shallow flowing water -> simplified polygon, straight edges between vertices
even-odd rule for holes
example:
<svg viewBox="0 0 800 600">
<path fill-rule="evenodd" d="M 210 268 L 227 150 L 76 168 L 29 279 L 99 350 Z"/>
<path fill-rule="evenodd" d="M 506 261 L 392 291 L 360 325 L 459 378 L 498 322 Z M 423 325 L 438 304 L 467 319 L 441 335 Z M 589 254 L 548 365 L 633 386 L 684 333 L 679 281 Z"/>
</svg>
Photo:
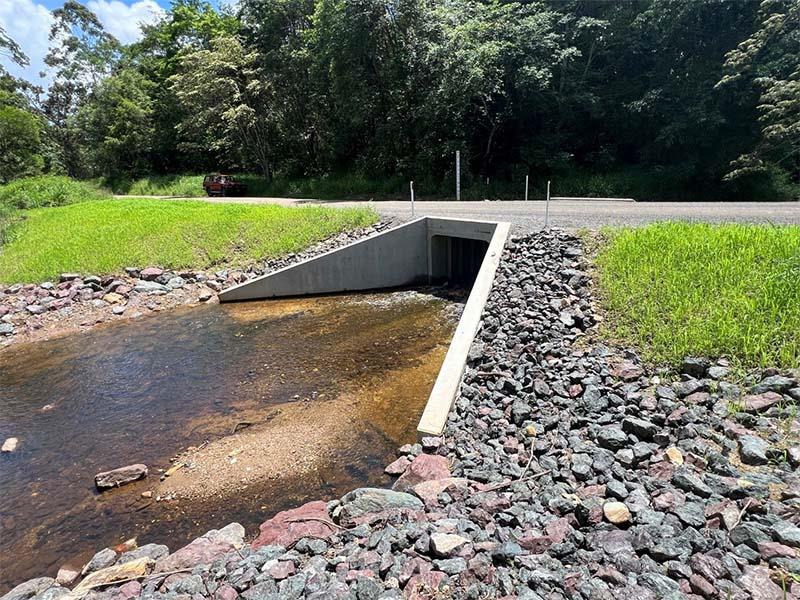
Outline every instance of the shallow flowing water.
<svg viewBox="0 0 800 600">
<path fill-rule="evenodd" d="M 33 576 L 54 575 L 60 565 L 79 567 L 95 551 L 136 536 L 140 543 L 166 543 L 173 551 L 205 531 L 239 520 L 253 536 L 259 523 L 276 512 L 307 500 L 332 498 L 360 485 L 387 485 L 382 469 L 398 445 L 416 440 L 415 428 L 455 327 L 452 304 L 432 296 L 409 291 L 184 308 L 47 341 L 14 346 L 0 352 L 0 440 L 13 436 L 20 439 L 18 450 L 0 457 L 0 591 Z M 145 463 L 151 469 L 148 479 L 100 495 L 94 488 L 94 473 L 134 463 Z M 159 470 L 169 469 L 171 458 L 190 447 L 201 447 L 182 471 L 159 484 Z"/>
</svg>

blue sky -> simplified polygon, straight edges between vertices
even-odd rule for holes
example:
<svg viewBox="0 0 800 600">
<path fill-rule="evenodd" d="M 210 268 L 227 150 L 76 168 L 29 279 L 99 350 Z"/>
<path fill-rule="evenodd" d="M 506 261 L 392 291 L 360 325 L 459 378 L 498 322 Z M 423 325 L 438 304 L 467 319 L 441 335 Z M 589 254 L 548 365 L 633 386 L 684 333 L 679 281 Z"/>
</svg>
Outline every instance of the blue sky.
<svg viewBox="0 0 800 600">
<path fill-rule="evenodd" d="M 29 57 L 31 64 L 25 69 L 13 64 L 5 57 L 0 57 L 0 62 L 12 75 L 20 76 L 40 85 L 46 85 L 47 79 L 39 78 L 39 72 L 44 69 L 43 59 L 48 47 L 48 36 L 51 20 L 50 11 L 62 5 L 64 0 L 0 0 L 0 24 Z M 84 0 L 84 4 L 96 14 L 106 29 L 124 43 L 130 43 L 139 38 L 139 24 L 153 22 L 163 15 L 164 8 L 170 4 L 167 0 Z"/>
</svg>

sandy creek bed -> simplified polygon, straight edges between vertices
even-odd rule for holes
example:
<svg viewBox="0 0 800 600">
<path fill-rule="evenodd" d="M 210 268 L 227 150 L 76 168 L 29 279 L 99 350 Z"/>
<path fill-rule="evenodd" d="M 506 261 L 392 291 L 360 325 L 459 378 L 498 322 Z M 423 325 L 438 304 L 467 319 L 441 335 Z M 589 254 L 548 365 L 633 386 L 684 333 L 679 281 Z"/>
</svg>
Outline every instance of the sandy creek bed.
<svg viewBox="0 0 800 600">
<path fill-rule="evenodd" d="M 97 327 L 89 331 L 42 342 L 15 345 L 0 351 L 0 437 L 19 437 L 18 451 L 0 456 L 0 557 L 0 592 L 29 577 L 54 573 L 61 564 L 79 566 L 96 550 L 137 536 L 140 543 L 157 542 L 176 548 L 209 529 L 239 520 L 253 535 L 258 524 L 273 513 L 312 498 L 331 498 L 361 485 L 385 485 L 390 481 L 381 473 L 397 446 L 415 439 L 415 427 L 455 327 L 458 307 L 427 293 L 399 292 L 181 308 L 135 321 Z M 136 462 L 146 463 L 152 472 L 146 480 L 100 495 L 94 490 L 93 477 L 96 472 Z M 160 483 L 159 470 L 169 469 L 175 456 L 184 466 Z"/>
</svg>

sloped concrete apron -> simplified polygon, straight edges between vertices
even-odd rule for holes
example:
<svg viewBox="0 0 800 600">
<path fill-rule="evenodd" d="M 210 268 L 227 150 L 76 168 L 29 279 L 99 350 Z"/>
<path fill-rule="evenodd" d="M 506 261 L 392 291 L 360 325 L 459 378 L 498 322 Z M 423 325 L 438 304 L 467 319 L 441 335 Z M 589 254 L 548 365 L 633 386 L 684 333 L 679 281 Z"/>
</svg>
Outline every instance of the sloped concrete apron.
<svg viewBox="0 0 800 600">
<path fill-rule="evenodd" d="M 225 302 L 391 288 L 431 282 L 438 277 L 446 277 L 452 268 L 453 252 L 459 252 L 441 240 L 474 240 L 487 245 L 467 302 L 418 426 L 420 433 L 438 435 L 443 431 L 450 409 L 458 391 L 470 347 L 480 325 L 481 315 L 492 285 L 510 229 L 510 223 L 459 219 L 423 217 L 407 223 L 222 291 L 218 300 Z"/>
</svg>

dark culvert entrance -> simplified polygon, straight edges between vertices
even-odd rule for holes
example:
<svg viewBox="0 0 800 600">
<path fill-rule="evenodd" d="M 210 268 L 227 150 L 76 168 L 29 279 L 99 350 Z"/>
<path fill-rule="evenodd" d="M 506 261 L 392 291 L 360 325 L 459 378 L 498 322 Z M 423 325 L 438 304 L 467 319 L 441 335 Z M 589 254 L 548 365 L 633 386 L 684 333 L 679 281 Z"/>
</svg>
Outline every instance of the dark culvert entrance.
<svg viewBox="0 0 800 600">
<path fill-rule="evenodd" d="M 488 242 L 480 240 L 446 236 L 436 235 L 431 238 L 431 279 L 433 283 L 440 283 L 446 281 L 453 285 L 470 288 L 474 282 L 477 276 L 488 248 Z"/>
</svg>

